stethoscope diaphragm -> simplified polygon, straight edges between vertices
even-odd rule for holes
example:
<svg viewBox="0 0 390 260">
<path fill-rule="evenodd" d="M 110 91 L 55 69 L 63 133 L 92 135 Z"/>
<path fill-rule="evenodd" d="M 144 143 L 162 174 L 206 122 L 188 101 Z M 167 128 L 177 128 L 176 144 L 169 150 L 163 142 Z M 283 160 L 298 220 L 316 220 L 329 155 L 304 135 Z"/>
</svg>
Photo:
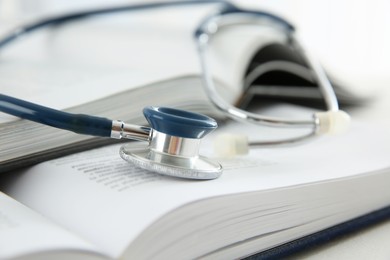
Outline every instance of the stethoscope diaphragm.
<svg viewBox="0 0 390 260">
<path fill-rule="evenodd" d="M 206 180 L 218 178 L 222 173 L 222 166 L 217 162 L 212 161 L 212 160 L 202 156 L 186 157 L 173 156 L 165 153 L 161 153 L 151 150 L 146 143 L 132 142 L 121 146 L 119 153 L 122 159 L 140 168 L 150 171 L 169 176 L 190 179 Z"/>
</svg>

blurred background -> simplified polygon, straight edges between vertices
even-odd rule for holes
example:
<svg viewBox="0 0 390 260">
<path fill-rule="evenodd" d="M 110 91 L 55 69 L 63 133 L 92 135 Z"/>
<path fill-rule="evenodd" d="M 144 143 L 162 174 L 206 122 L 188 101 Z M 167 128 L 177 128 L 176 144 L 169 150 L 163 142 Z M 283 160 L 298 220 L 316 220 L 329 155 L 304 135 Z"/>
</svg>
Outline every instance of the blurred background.
<svg viewBox="0 0 390 260">
<path fill-rule="evenodd" d="M 385 110 L 388 98 L 384 95 L 390 87 L 390 17 L 387 12 L 390 8 L 390 2 L 385 0 L 377 0 L 339 1 L 335 0 L 321 1 L 298 0 L 294 1 L 280 0 L 266 1 L 232 1 L 239 6 L 269 11 L 283 17 L 295 25 L 301 38 L 313 54 L 317 56 L 328 72 L 333 75 L 347 88 L 361 96 L 368 96 L 377 98 L 369 105 L 377 107 L 381 111 Z M 154 48 L 149 48 L 148 52 L 141 55 L 138 50 L 132 57 L 126 60 L 132 60 L 138 75 L 144 71 L 153 69 L 150 60 L 157 59 L 155 73 L 156 79 L 175 75 L 198 72 L 199 68 L 195 51 L 191 50 L 186 44 L 191 40 L 189 28 L 193 28 L 198 23 L 205 13 L 201 11 L 185 12 L 177 10 L 169 12 L 159 11 L 149 14 L 145 13 L 128 15 L 137 19 L 131 30 L 133 38 L 151 37 L 149 42 L 155 42 Z M 92 0 L 66 1 L 58 0 L 0 0 L 0 36 L 19 25 L 28 23 L 42 18 L 75 11 L 114 6 L 130 3 L 138 3 L 134 1 L 114 1 Z M 2 53 L 3 57 L 21 58 L 45 52 L 48 48 L 36 49 L 32 52 L 21 52 L 17 50 L 13 53 L 10 47 L 10 55 Z M 112 55 L 104 56 L 104 40 L 97 38 L 100 43 L 96 46 L 102 49 L 103 57 L 105 63 L 117 64 L 118 59 Z M 111 22 L 110 26 L 104 28 L 104 18 L 102 23 L 98 24 L 101 30 L 111 31 L 116 25 L 120 30 L 119 22 Z M 137 47 L 143 46 L 145 40 L 132 40 Z M 175 39 L 181 35 L 187 36 L 179 41 L 166 41 L 166 38 Z M 92 46 L 87 43 L 76 47 L 86 50 Z M 65 31 L 65 37 L 71 38 L 77 34 Z M 173 61 L 186 58 L 185 62 L 180 61 L 180 67 Z M 81 43 L 69 41 L 68 45 L 77 45 Z M 366 117 L 382 117 L 370 113 Z M 364 109 L 358 113 L 365 117 Z M 145 34 L 148 30 L 154 33 Z M 163 27 L 165 31 L 159 35 Z M 81 51 L 77 56 L 84 55 Z M 69 57 L 69 52 L 64 55 Z"/>
<path fill-rule="evenodd" d="M 346 79 L 356 78 L 355 82 L 360 82 L 359 86 L 367 83 L 371 85 L 381 85 L 381 81 L 389 81 L 390 75 L 390 17 L 387 13 L 390 9 L 390 2 L 385 0 L 359 0 L 351 2 L 346 0 L 338 1 L 339 0 L 320 1 L 298 0 L 294 1 L 280 0 L 266 1 L 234 1 L 237 5 L 252 8 L 267 10 L 282 16 L 294 24 L 303 38 L 311 49 L 315 52 L 327 69 L 341 75 Z M 137 1 L 122 1 L 84 0 L 73 1 L 51 0 L 0 0 L 0 32 L 3 33 L 17 25 L 43 17 L 80 10 L 117 5 L 128 3 L 137 3 Z M 167 16 L 163 18 L 167 24 L 175 24 L 180 23 L 175 16 Z M 185 22 L 192 17 L 186 17 Z"/>
</svg>

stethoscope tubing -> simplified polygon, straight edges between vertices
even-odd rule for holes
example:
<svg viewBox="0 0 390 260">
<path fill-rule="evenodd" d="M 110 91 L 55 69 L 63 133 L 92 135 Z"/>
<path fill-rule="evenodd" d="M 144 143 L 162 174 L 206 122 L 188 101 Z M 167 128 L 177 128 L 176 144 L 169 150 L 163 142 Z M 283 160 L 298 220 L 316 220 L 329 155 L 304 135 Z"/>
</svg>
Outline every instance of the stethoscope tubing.
<svg viewBox="0 0 390 260">
<path fill-rule="evenodd" d="M 104 137 L 110 137 L 112 128 L 112 120 L 100 117 L 82 114 L 73 114 L 50 108 L 2 94 L 0 94 L 0 110 L 8 114 L 35 122 L 70 131 L 80 134 Z"/>
<path fill-rule="evenodd" d="M 60 15 L 55 17 L 51 17 L 40 20 L 27 25 L 23 25 L 13 30 L 6 35 L 0 39 L 0 49 L 2 48 L 26 34 L 48 26 L 61 24 L 62 23 L 85 18 L 104 14 L 124 12 L 129 12 L 146 10 L 170 7 L 208 4 L 219 3 L 225 6 L 234 7 L 231 3 L 220 0 L 191 0 L 189 1 L 172 1 L 156 3 L 138 4 L 134 4 L 124 5 L 108 8 L 102 8 L 93 10 L 89 10 L 76 12 L 69 14 Z"/>
</svg>

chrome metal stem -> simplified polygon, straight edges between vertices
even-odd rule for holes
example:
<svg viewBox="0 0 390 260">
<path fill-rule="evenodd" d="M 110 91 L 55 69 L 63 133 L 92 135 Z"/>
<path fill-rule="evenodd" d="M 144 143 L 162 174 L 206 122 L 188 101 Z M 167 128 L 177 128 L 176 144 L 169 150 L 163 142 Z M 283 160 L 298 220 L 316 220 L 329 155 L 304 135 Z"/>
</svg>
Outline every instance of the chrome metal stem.
<svg viewBox="0 0 390 260">
<path fill-rule="evenodd" d="M 130 139 L 140 141 L 148 141 L 150 140 L 151 128 L 149 127 L 141 126 L 130 124 L 124 123 L 123 121 L 119 120 L 113 120 L 112 125 L 111 138 L 120 139 L 124 138 L 126 139 Z"/>
</svg>

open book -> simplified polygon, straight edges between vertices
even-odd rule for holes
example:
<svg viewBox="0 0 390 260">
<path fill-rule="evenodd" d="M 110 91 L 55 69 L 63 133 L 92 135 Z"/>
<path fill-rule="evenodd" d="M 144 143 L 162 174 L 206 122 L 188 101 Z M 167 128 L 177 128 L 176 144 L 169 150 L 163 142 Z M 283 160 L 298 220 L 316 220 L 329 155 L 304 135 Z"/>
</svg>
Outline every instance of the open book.
<svg viewBox="0 0 390 260">
<path fill-rule="evenodd" d="M 57 256 L 78 256 L 82 259 L 98 258 L 149 259 L 238 258 L 266 250 L 374 212 L 390 205 L 390 163 L 388 159 L 390 152 L 389 126 L 363 124 L 355 121 L 349 133 L 338 137 L 324 137 L 304 146 L 288 148 L 252 150 L 248 156 L 226 159 L 218 159 L 225 169 L 220 179 L 209 181 L 190 181 L 161 176 L 131 167 L 118 156 L 119 144 L 109 146 L 71 155 L 39 164 L 23 171 L 3 174 L 0 179 L 0 190 L 11 196 L 1 195 L 0 231 L 0 258 L 33 257 L 39 259 Z M 219 131 L 251 133 L 250 138 L 259 138 L 274 131 L 251 126 L 244 127 L 237 123 L 230 123 L 222 127 Z M 214 137 L 212 133 L 203 144 L 201 153 L 212 156 L 211 143 Z M 281 109 L 287 113 L 295 112 L 293 106 Z"/>
<path fill-rule="evenodd" d="M 247 156 L 228 159 L 215 158 L 224 166 L 224 174 L 217 180 L 196 182 L 165 177 L 131 167 L 117 155 L 120 143 L 43 162 L 33 167 L 0 175 L 0 220 L 0 258 L 45 258 L 61 257 L 133 259 L 234 258 L 261 252 L 387 207 L 390 203 L 390 192 L 387 185 L 390 180 L 390 164 L 388 157 L 390 148 L 389 127 L 355 122 L 350 133 L 340 137 L 325 137 L 303 147 L 255 150 Z M 117 22 L 104 20 L 96 24 L 82 23 L 78 28 L 62 26 L 61 30 L 42 30 L 27 43 L 21 43 L 1 53 L 0 82 L 4 93 L 56 108 L 82 113 L 88 113 L 141 123 L 141 112 L 143 105 L 172 105 L 214 114 L 202 91 L 198 73 L 196 53 L 189 34 L 186 40 L 176 38 L 178 32 L 153 31 L 147 35 L 137 27 L 117 26 Z M 59 156 L 99 144 L 99 139 L 90 139 L 1 115 L 0 130 L 0 171 L 6 171 L 16 166 Z M 231 123 L 217 131 L 245 132 L 252 138 L 261 138 L 265 135 L 279 137 L 279 131 Z M 203 154 L 213 156 L 211 149 L 213 134 L 203 144 Z M 242 71 L 224 67 L 224 80 L 233 74 L 238 77 Z M 126 47 L 126 39 L 136 46 L 147 47 L 147 51 Z M 150 68 L 152 59 L 163 60 L 166 64 Z M 114 36 L 121 38 L 113 48 L 107 40 Z M 133 25 L 140 24 L 133 20 L 138 15 L 124 16 L 117 19 L 130 19 Z M 281 112 L 294 115 L 294 107 L 287 107 Z M 33 53 L 22 44 L 38 47 Z M 232 63 L 243 69 L 242 62 Z M 69 51 L 64 45 L 75 47 Z M 239 86 L 228 79 L 232 86 Z M 164 41 L 173 37 L 173 41 Z M 79 56 L 83 59 L 74 61 Z"/>
</svg>

